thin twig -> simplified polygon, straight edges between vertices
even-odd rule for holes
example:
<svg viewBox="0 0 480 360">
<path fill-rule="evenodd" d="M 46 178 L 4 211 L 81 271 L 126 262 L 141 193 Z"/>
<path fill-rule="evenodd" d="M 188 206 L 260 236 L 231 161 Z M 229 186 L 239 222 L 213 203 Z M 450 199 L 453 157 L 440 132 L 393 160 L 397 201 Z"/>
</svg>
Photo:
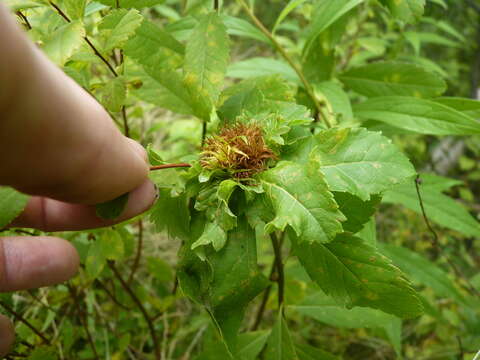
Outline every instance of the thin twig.
<svg viewBox="0 0 480 360">
<path fill-rule="evenodd" d="M 257 312 L 254 323 L 250 329 L 250 331 L 256 331 L 258 328 L 263 318 L 263 317 L 270 294 L 272 287 L 271 283 L 264 291 L 263 297 Z M 271 268 L 269 278 L 270 281 L 272 281 L 275 273 L 276 265 L 276 261 L 274 257 L 274 259 Z"/>
<path fill-rule="evenodd" d="M 284 299 L 284 284 L 285 284 L 283 264 L 282 258 L 281 243 L 278 239 L 275 233 L 270 234 L 270 235 L 273 248 L 275 256 L 275 260 L 277 276 L 276 280 L 278 285 L 278 302 L 280 308 L 283 305 Z"/>
<path fill-rule="evenodd" d="M 17 16 L 18 16 L 23 20 L 25 25 L 28 30 L 31 30 L 32 28 L 32 27 L 26 16 L 20 11 L 18 11 L 16 12 Z"/>
<path fill-rule="evenodd" d="M 317 112 L 319 116 L 324 113 L 321 105 L 314 93 L 313 87 L 308 81 L 303 73 L 301 67 L 296 64 L 290 56 L 275 38 L 272 34 L 256 16 L 253 11 L 246 3 L 244 0 L 236 0 L 261 32 L 265 34 L 275 48 L 280 54 L 289 64 L 297 74 L 304 87 L 306 92 L 313 102 L 315 106 Z M 327 117 L 323 116 L 323 120 L 327 127 L 332 127 L 332 125 Z"/>
<path fill-rule="evenodd" d="M 93 51 L 97 57 L 99 57 L 106 65 L 112 74 L 116 77 L 118 77 L 118 74 L 112 66 L 98 50 L 93 44 L 87 36 L 83 38 L 85 41 Z M 71 19 L 53 2 L 49 0 L 49 4 L 56 10 L 59 15 L 63 17 L 66 21 L 70 23 Z"/>
<path fill-rule="evenodd" d="M 129 295 L 133 301 L 137 306 L 141 312 L 148 326 L 154 347 L 155 357 L 156 360 L 161 360 L 161 351 L 158 340 L 153 323 L 150 317 L 142 303 L 139 299 L 135 293 L 125 281 L 115 266 L 114 261 L 109 261 L 108 264 L 113 273 L 120 283 L 124 289 Z"/>
<path fill-rule="evenodd" d="M 218 11 L 219 9 L 219 0 L 213 0 L 213 7 L 215 11 Z"/>
<path fill-rule="evenodd" d="M 128 119 L 125 105 L 123 105 L 121 109 L 122 117 L 123 120 L 124 134 L 126 137 L 130 137 L 130 128 L 128 123 Z"/>
<path fill-rule="evenodd" d="M 140 219 L 138 222 L 138 239 L 137 250 L 134 262 L 132 266 L 130 274 L 127 283 L 130 284 L 132 283 L 134 275 L 138 269 L 140 262 L 142 254 L 143 242 L 143 221 Z"/>
<path fill-rule="evenodd" d="M 2 306 L 5 310 L 16 318 L 16 319 L 24 324 L 30 329 L 39 337 L 40 337 L 45 344 L 50 345 L 51 342 L 42 334 L 40 330 L 39 330 L 34 326 L 20 314 L 13 309 L 7 304 L 4 301 L 0 300 L 0 306 Z"/>
<path fill-rule="evenodd" d="M 121 303 L 115 296 L 100 279 L 95 279 L 95 283 L 98 284 L 111 300 L 117 305 L 125 310 L 129 311 L 132 309 L 131 308 Z"/>
<path fill-rule="evenodd" d="M 191 167 L 191 165 L 187 163 L 178 163 L 176 164 L 167 164 L 152 166 L 150 167 L 150 171 L 160 170 L 174 168 L 187 168 Z"/>
<path fill-rule="evenodd" d="M 202 126 L 202 133 L 201 146 L 203 147 L 204 145 L 207 133 L 207 122 L 205 121 L 203 121 Z"/>
<path fill-rule="evenodd" d="M 431 225 L 427 215 L 421 194 L 420 189 L 420 185 L 423 183 L 418 173 L 415 180 L 416 191 L 423 217 L 426 225 L 432 235 L 432 245 L 435 251 L 435 255 L 442 255 L 456 276 L 464 280 L 468 286 L 466 287 L 469 292 L 477 296 L 480 296 L 480 293 L 467 277 L 463 275 L 459 268 L 456 265 L 449 257 L 442 254 L 441 249 L 439 242 L 439 238 L 437 234 Z"/>
</svg>

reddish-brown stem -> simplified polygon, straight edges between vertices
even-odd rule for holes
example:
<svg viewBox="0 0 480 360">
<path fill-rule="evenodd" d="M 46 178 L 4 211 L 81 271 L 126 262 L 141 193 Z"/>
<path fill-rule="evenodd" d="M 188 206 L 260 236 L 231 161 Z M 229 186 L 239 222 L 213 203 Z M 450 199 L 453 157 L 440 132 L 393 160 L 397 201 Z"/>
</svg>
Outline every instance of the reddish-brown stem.
<svg viewBox="0 0 480 360">
<path fill-rule="evenodd" d="M 175 164 L 167 164 L 152 166 L 150 167 L 150 171 L 160 170 L 174 168 L 186 168 L 191 167 L 191 165 L 187 163 L 177 163 Z"/>
</svg>

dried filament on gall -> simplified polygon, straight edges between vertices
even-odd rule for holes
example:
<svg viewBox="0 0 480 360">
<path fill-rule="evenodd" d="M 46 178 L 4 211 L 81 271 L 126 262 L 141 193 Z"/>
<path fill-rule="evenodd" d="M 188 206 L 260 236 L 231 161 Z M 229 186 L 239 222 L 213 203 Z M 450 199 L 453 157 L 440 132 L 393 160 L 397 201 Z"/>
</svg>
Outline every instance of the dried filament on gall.
<svg viewBox="0 0 480 360">
<path fill-rule="evenodd" d="M 263 137 L 262 129 L 256 124 L 251 124 L 237 123 L 235 125 L 224 127 L 219 134 L 206 139 L 201 158 L 201 165 L 205 168 L 211 170 L 221 169 L 225 170 L 237 178 L 248 178 L 257 173 L 266 169 L 268 161 L 276 158 L 275 154 L 266 144 Z"/>
</svg>

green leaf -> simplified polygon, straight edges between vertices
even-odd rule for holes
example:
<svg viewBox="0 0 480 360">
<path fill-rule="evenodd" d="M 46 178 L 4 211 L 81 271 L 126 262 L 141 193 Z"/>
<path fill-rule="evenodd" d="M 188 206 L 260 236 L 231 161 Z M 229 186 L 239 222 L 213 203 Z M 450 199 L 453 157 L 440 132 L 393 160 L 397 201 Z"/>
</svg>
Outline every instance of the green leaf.
<svg viewBox="0 0 480 360">
<path fill-rule="evenodd" d="M 340 360 L 340 358 L 332 354 L 320 349 L 318 349 L 309 345 L 303 344 L 296 344 L 296 351 L 299 360 Z"/>
<path fill-rule="evenodd" d="M 421 176 L 422 183 L 419 187 L 426 214 L 429 219 L 444 227 L 455 230 L 467 236 L 480 237 L 480 223 L 472 217 L 468 211 L 459 202 L 441 193 L 453 185 L 458 184 L 458 182 L 437 176 L 425 174 Z M 385 193 L 383 201 L 387 203 L 391 203 L 400 204 L 422 215 L 422 213 L 414 181 L 414 180 L 398 185 Z"/>
<path fill-rule="evenodd" d="M 348 192 L 364 200 L 368 200 L 372 194 L 379 194 L 416 173 L 407 157 L 387 138 L 375 132 L 370 132 L 361 128 L 356 129 L 346 128 L 344 129 L 332 129 L 324 131 L 312 138 L 300 144 L 296 152 L 289 158 L 305 161 L 311 152 L 312 156 L 320 165 L 320 170 L 324 175 L 331 191 Z"/>
<path fill-rule="evenodd" d="M 56 360 L 57 358 L 56 351 L 54 347 L 40 346 L 34 349 L 27 358 L 27 360 Z"/>
<path fill-rule="evenodd" d="M 277 316 L 277 320 L 268 339 L 266 347 L 263 354 L 264 354 L 263 359 L 268 360 L 297 360 L 299 359 L 296 353 L 294 345 L 289 332 L 287 324 L 283 316 L 283 312 L 284 311 L 280 310 Z"/>
<path fill-rule="evenodd" d="M 60 27 L 51 34 L 47 40 L 46 38 L 43 50 L 53 62 L 62 67 L 67 61 L 80 47 L 84 41 L 85 29 L 80 21 L 73 21 Z"/>
<path fill-rule="evenodd" d="M 118 218 L 124 210 L 127 204 L 129 197 L 129 193 L 120 196 L 114 199 L 107 202 L 96 205 L 96 215 L 102 219 L 111 220 Z"/>
<path fill-rule="evenodd" d="M 109 53 L 115 48 L 121 48 L 127 41 L 130 38 L 134 35 L 136 30 L 141 24 L 143 20 L 143 16 L 138 11 L 133 9 L 129 11 L 122 9 L 117 9 L 110 12 L 110 14 L 104 17 L 99 25 L 100 35 L 104 40 L 103 49 L 104 53 Z"/>
<path fill-rule="evenodd" d="M 13 12 L 20 10 L 31 9 L 29 8 L 34 8 L 44 5 L 43 0 L 4 0 L 4 2 L 9 9 Z"/>
<path fill-rule="evenodd" d="M 161 4 L 165 2 L 165 0 L 99 0 L 97 1 L 101 3 L 112 7 L 116 7 L 118 1 L 118 5 L 123 8 L 135 8 L 139 9 L 147 7 L 152 7 L 156 5 Z"/>
<path fill-rule="evenodd" d="M 275 218 L 266 225 L 265 230 L 270 233 L 276 230 L 284 231 L 288 225 L 293 229 L 301 242 L 312 243 L 316 242 L 325 243 L 334 239 L 336 235 L 342 231 L 341 221 L 345 220 L 325 182 L 319 170 L 318 165 L 313 162 L 304 165 L 296 164 L 292 162 L 280 162 L 276 167 L 259 175 L 265 191 L 264 200 L 269 202 L 274 210 Z"/>
<path fill-rule="evenodd" d="M 65 10 L 70 19 L 75 20 L 79 19 L 79 20 L 83 19 L 87 0 L 63 0 L 63 5 L 65 8 Z"/>
<path fill-rule="evenodd" d="M 28 203 L 29 197 L 17 191 L 12 188 L 6 187 L 0 187 L 0 230 L 10 224 L 24 209 Z"/>
<path fill-rule="evenodd" d="M 289 306 L 289 308 L 307 316 L 314 318 L 316 320 L 334 327 L 351 329 L 362 328 L 376 328 L 383 329 L 389 340 L 399 354 L 401 350 L 401 320 L 396 317 L 378 310 L 366 308 L 361 308 L 347 309 L 340 307 L 330 298 L 320 291 L 311 295 L 307 298 L 299 305 L 293 306 Z"/>
<path fill-rule="evenodd" d="M 439 267 L 434 263 L 415 252 L 404 247 L 397 246 L 390 244 L 378 244 L 382 253 L 391 258 L 395 265 L 399 267 L 403 271 L 413 280 L 418 282 L 429 288 L 433 289 L 436 295 L 445 297 L 449 299 L 453 299 L 460 305 L 468 306 L 466 299 L 460 292 L 444 270 Z"/>
<path fill-rule="evenodd" d="M 212 12 L 202 18 L 194 29 L 186 46 L 184 70 L 184 82 L 189 89 L 191 98 L 195 105 L 196 114 L 205 121 L 209 120 L 211 109 L 216 103 L 222 88 L 224 78 L 229 60 L 229 41 L 225 26 L 216 12 Z"/>
<path fill-rule="evenodd" d="M 179 282 L 186 294 L 204 305 L 212 316 L 231 352 L 235 353 L 237 335 L 247 304 L 267 286 L 269 282 L 259 271 L 257 263 L 257 255 L 255 233 L 248 225 L 244 217 L 239 217 L 237 227 L 228 233 L 227 241 L 224 247 L 218 252 L 211 248 L 205 248 L 205 261 L 200 260 L 196 254 L 191 250 L 191 244 L 195 242 L 203 231 L 203 224 L 205 220 L 197 215 L 194 219 L 191 234 L 191 239 L 185 243 L 180 251 Z"/>
<path fill-rule="evenodd" d="M 245 360 L 256 360 L 258 356 L 264 347 L 267 340 L 270 334 L 269 331 L 262 330 L 264 331 L 259 331 L 244 333 L 239 335 L 238 342 L 238 350 L 237 355 L 240 359 Z"/>
<path fill-rule="evenodd" d="M 119 260 L 123 258 L 124 254 L 124 245 L 123 240 L 119 232 L 109 229 L 100 232 L 93 243 L 90 244 L 85 262 L 86 274 L 92 279 L 97 278 L 103 270 L 106 264 L 107 260 Z"/>
<path fill-rule="evenodd" d="M 339 122 L 346 121 L 353 121 L 353 113 L 349 97 L 343 88 L 338 84 L 332 81 L 326 81 L 314 85 L 315 92 L 321 94 L 319 97 L 323 96 L 330 104 L 334 114 Z"/>
<path fill-rule="evenodd" d="M 184 55 L 185 51 L 185 47 L 167 32 L 155 24 L 145 19 L 135 31 L 135 36 L 128 41 L 124 47 L 125 54 L 131 57 L 141 64 L 145 66 L 155 67 L 166 60 L 175 55 Z"/>
<path fill-rule="evenodd" d="M 157 232 L 166 231 L 169 236 L 184 240 L 189 238 L 189 224 L 190 216 L 185 195 L 183 195 L 176 197 L 172 197 L 169 189 L 159 189 L 159 199 L 155 204 L 151 211 L 150 220 L 155 224 Z"/>
<path fill-rule="evenodd" d="M 380 0 L 381 3 L 389 9 L 393 16 L 401 20 L 409 23 L 414 22 L 420 18 L 423 14 L 425 5 L 425 0 Z"/>
<path fill-rule="evenodd" d="M 240 18 L 235 17 L 231 16 L 223 15 L 221 17 L 224 23 L 227 28 L 227 32 L 229 35 L 233 35 L 250 38 L 256 40 L 269 44 L 270 44 L 270 40 L 259 30 L 254 26 L 248 22 Z"/>
<path fill-rule="evenodd" d="M 417 65 L 413 64 L 396 62 L 379 62 L 358 67 L 350 70 L 342 74 L 340 78 L 346 85 L 358 93 L 367 97 L 388 96 L 411 96 L 428 98 L 440 95 L 446 90 L 446 83 L 441 77 Z"/>
<path fill-rule="evenodd" d="M 381 200 L 381 196 L 373 195 L 369 201 L 363 201 L 359 198 L 346 192 L 335 192 L 334 194 L 335 200 L 339 206 L 339 210 L 346 216 L 347 220 L 342 225 L 344 230 L 352 233 L 356 233 L 362 229 L 365 223 L 367 223 L 376 211 Z"/>
<path fill-rule="evenodd" d="M 471 117 L 475 119 L 480 119 L 480 101 L 471 99 L 455 97 L 442 97 L 434 100 L 434 101 L 454 109 L 461 112 L 466 115 Z"/>
<path fill-rule="evenodd" d="M 396 127 L 422 134 L 439 135 L 465 135 L 480 134 L 480 123 L 469 117 L 449 107 L 432 101 L 410 97 L 396 96 L 388 96 L 386 97 L 376 97 L 354 106 L 354 114 L 360 118 L 381 121 Z"/>
<path fill-rule="evenodd" d="M 227 240 L 227 235 L 225 231 L 215 220 L 206 224 L 205 229 L 201 237 L 196 241 L 192 245 L 191 249 L 194 250 L 198 247 L 207 245 L 212 244 L 216 251 L 220 250 L 225 244 Z"/>
<path fill-rule="evenodd" d="M 326 244 L 300 242 L 291 231 L 290 238 L 292 239 L 295 253 L 311 278 L 326 294 L 332 296 L 338 303 L 350 308 L 354 306 L 369 307 L 404 318 L 416 317 L 422 313 L 422 304 L 415 292 L 398 268 L 392 265 L 391 261 L 382 255 L 374 248 L 366 244 L 359 238 L 343 234 L 338 236 L 334 241 Z"/>
<path fill-rule="evenodd" d="M 228 66 L 227 76 L 231 77 L 244 79 L 249 78 L 266 76 L 277 75 L 282 75 L 287 80 L 298 83 L 300 82 L 298 76 L 292 68 L 286 63 L 280 60 L 262 57 L 255 57 L 247 60 L 239 61 Z"/>
<path fill-rule="evenodd" d="M 109 81 L 102 90 L 102 105 L 111 112 L 119 112 L 122 108 L 125 103 L 127 94 L 127 90 L 125 80 L 121 75 Z"/>
<path fill-rule="evenodd" d="M 337 0 L 333 1 L 327 0 L 318 0 L 316 3 L 312 16 L 312 21 L 307 29 L 307 34 L 306 41 L 303 52 L 307 53 L 309 49 L 318 36 L 341 17 L 364 1 L 365 0 Z"/>
</svg>

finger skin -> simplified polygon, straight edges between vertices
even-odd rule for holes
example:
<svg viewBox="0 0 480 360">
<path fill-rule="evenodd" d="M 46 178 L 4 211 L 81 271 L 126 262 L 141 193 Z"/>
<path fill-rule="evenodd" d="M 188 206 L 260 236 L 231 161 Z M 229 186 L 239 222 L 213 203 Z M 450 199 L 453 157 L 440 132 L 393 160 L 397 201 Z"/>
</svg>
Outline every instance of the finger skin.
<svg viewBox="0 0 480 360">
<path fill-rule="evenodd" d="M 144 182 L 148 174 L 148 166 L 144 157 L 144 150 L 122 135 L 101 105 L 50 61 L 28 39 L 4 6 L 0 2 L 0 30 L 2 37 L 0 44 L 0 155 L 0 185 L 8 185 L 26 193 L 48 197 L 67 202 L 91 204 L 107 201 L 130 191 Z"/>
<path fill-rule="evenodd" d="M 8 354 L 12 347 L 15 339 L 14 334 L 14 329 L 13 325 L 9 320 L 9 319 L 1 315 L 0 316 L 0 358 Z"/>
<path fill-rule="evenodd" d="M 71 278 L 77 273 L 79 265 L 79 257 L 75 249 L 70 243 L 63 239 L 52 237 L 4 237 L 0 239 L 0 292 L 7 292 L 37 288 L 51 285 L 63 282 Z"/>
<path fill-rule="evenodd" d="M 104 220 L 99 218 L 96 214 L 96 210 L 94 206 L 82 205 L 66 203 L 50 199 L 39 197 L 32 197 L 23 213 L 13 222 L 12 226 L 33 228 L 48 232 L 56 231 L 81 230 L 110 226 L 140 214 L 150 208 L 156 197 L 156 190 L 152 182 L 148 180 L 139 187 L 130 193 L 127 205 L 124 211 L 119 218 L 112 220 Z"/>
</svg>

